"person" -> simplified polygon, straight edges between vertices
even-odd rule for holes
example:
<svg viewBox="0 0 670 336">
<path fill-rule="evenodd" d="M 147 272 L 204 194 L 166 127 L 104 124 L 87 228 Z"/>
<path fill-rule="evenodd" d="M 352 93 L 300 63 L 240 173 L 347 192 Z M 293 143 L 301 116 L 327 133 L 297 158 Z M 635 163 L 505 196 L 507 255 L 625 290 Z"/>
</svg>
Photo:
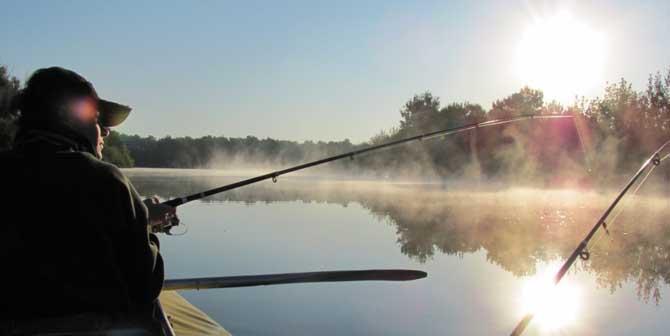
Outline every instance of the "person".
<svg viewBox="0 0 670 336">
<path fill-rule="evenodd" d="M 0 287 L 4 290 L 0 314 L 0 333 L 21 333 L 37 328 L 51 329 L 62 326 L 72 332 L 73 328 L 90 329 L 92 323 L 99 327 L 128 322 L 150 325 L 164 276 L 164 267 L 157 238 L 150 227 L 172 225 L 178 222 L 174 208 L 159 204 L 154 197 L 143 201 L 130 182 L 117 167 L 101 160 L 105 136 L 109 134 L 109 128 L 121 124 L 131 111 L 129 107 L 99 98 L 92 84 L 75 72 L 57 66 L 36 70 L 14 101 L 18 114 L 18 129 L 12 149 L 0 154 L 1 180 L 0 202 L 4 216 L 0 224 L 0 256 L 4 271 L 0 279 Z"/>
</svg>

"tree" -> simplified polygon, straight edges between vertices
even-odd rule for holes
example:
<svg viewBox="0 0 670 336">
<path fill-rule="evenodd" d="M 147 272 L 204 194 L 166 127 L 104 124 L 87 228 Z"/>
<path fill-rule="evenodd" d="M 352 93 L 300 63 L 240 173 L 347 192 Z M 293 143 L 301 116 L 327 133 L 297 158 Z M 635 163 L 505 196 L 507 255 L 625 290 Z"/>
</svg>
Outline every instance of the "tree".
<svg viewBox="0 0 670 336">
<path fill-rule="evenodd" d="M 452 103 L 440 110 L 440 128 L 445 128 L 461 126 L 465 124 L 478 123 L 486 120 L 487 116 L 486 111 L 479 105 L 466 102 L 462 103 Z"/>
<path fill-rule="evenodd" d="M 640 94 L 640 104 L 643 111 L 642 116 L 644 119 L 643 127 L 646 132 L 651 133 L 650 136 L 653 137 L 653 142 L 658 143 L 664 140 L 664 139 L 670 131 L 670 69 L 669 67 L 664 77 L 661 73 L 649 76 L 646 91 Z"/>
<path fill-rule="evenodd" d="M 404 134 L 410 134 L 414 132 L 425 132 L 434 129 L 435 125 L 433 123 L 438 117 L 440 106 L 439 98 L 435 97 L 429 92 L 426 92 L 420 95 L 416 95 L 406 103 L 400 112 L 401 116 L 400 127 L 400 132 Z"/>
<path fill-rule="evenodd" d="M 496 100 L 493 104 L 491 111 L 489 113 L 490 117 L 494 119 L 510 118 L 525 115 L 532 115 L 539 114 L 544 104 L 542 91 L 537 90 L 527 87 L 523 87 L 520 91 L 509 96 L 501 100 Z"/>
<path fill-rule="evenodd" d="M 108 137 L 105 138 L 105 146 L 103 150 L 103 159 L 106 161 L 116 165 L 116 166 L 124 168 L 133 167 L 134 162 L 127 147 L 122 141 L 120 135 L 115 131 L 111 131 Z"/>
<path fill-rule="evenodd" d="M 0 150 L 8 149 L 11 145 L 16 129 L 15 122 L 16 118 L 15 111 L 13 107 L 13 100 L 19 90 L 20 86 L 19 80 L 14 77 L 9 75 L 7 68 L 4 66 L 0 66 Z"/>
</svg>

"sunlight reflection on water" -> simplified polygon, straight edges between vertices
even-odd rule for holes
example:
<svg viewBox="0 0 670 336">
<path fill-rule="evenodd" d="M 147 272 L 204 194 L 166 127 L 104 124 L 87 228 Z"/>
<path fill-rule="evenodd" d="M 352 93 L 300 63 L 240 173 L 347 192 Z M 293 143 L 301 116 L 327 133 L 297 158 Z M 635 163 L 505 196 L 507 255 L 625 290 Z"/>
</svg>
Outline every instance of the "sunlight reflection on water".
<svg viewBox="0 0 670 336">
<path fill-rule="evenodd" d="M 576 322 L 582 308 L 582 298 L 580 286 L 571 279 L 567 279 L 557 285 L 554 282 L 554 277 L 561 264 L 560 262 L 553 262 L 545 266 L 541 267 L 535 275 L 524 279 L 521 296 L 521 316 L 530 313 L 534 314 L 534 321 L 539 325 L 542 330 L 550 332 L 557 332 L 564 328 L 572 325 Z"/>
</svg>

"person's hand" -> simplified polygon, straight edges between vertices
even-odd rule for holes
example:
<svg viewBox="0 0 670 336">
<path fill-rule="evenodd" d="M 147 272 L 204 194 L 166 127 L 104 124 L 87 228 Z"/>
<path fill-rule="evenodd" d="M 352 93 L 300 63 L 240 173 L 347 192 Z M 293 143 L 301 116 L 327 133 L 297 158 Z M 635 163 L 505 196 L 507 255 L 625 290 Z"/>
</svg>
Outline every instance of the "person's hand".
<svg viewBox="0 0 670 336">
<path fill-rule="evenodd" d="M 169 230 L 170 228 L 179 224 L 179 219 L 176 214 L 176 208 L 165 204 L 161 204 L 157 197 L 152 197 L 144 200 L 144 204 L 147 206 L 149 214 L 149 225 L 157 230 L 155 231 L 162 231 Z"/>
</svg>

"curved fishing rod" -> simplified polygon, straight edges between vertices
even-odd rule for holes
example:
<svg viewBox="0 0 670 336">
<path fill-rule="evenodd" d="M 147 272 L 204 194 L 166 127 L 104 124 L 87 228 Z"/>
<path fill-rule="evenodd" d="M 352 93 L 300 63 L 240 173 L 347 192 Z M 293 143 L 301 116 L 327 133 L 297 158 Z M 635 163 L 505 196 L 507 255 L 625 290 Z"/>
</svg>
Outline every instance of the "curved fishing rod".
<svg viewBox="0 0 670 336">
<path fill-rule="evenodd" d="M 664 149 L 670 145 L 670 139 L 661 146 L 646 160 L 635 174 L 624 187 L 588 233 L 557 272 L 554 278 L 554 284 L 557 285 L 574 263 L 578 257 L 584 260 L 589 260 L 590 254 L 587 249 L 587 245 L 598 230 L 602 227 L 608 225 L 604 222 L 628 191 L 635 183 L 647 168 L 660 165 L 663 160 L 667 159 L 670 155 L 661 158 L 660 154 Z M 510 335 L 515 336 L 521 335 L 533 318 L 533 314 L 529 313 L 523 317 Z"/>
<path fill-rule="evenodd" d="M 182 205 L 186 203 L 216 194 L 265 180 L 271 179 L 276 182 L 277 178 L 282 175 L 334 161 L 346 158 L 353 158 L 358 155 L 369 152 L 392 147 L 409 142 L 430 139 L 435 137 L 459 133 L 475 129 L 506 124 L 531 119 L 554 119 L 575 118 L 571 115 L 528 115 L 505 119 L 499 119 L 470 124 L 426 133 L 373 146 L 333 156 L 287 168 L 237 182 L 190 195 L 169 200 L 162 203 L 174 207 Z"/>
</svg>

